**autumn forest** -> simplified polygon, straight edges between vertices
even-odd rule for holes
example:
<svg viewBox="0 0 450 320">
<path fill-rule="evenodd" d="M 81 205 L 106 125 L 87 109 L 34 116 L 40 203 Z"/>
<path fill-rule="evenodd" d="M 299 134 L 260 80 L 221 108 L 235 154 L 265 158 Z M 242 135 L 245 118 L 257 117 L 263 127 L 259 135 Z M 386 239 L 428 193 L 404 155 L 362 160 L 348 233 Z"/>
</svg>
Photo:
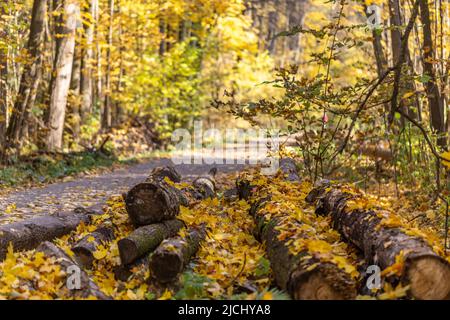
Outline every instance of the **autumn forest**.
<svg viewBox="0 0 450 320">
<path fill-rule="evenodd" d="M 0 0 L 0 300 L 155 300 L 260 301 L 244 314 L 264 316 L 276 314 L 267 300 L 450 300 L 450 0 Z M 210 317 L 214 308 L 196 309 L 184 303 L 174 314 Z"/>
</svg>

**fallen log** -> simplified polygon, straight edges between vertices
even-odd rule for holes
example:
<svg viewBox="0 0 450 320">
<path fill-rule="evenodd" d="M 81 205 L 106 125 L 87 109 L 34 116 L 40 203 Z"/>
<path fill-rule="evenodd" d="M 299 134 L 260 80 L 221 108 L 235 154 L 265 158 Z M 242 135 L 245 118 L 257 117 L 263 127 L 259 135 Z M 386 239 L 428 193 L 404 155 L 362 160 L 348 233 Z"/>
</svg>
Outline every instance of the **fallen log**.
<svg viewBox="0 0 450 320">
<path fill-rule="evenodd" d="M 110 221 L 106 221 L 94 231 L 90 233 L 85 236 L 74 245 L 71 249 L 75 256 L 75 260 L 84 268 L 91 268 L 95 259 L 94 254 L 98 246 L 106 242 L 111 241 L 114 237 L 114 232 L 112 224 Z"/>
<path fill-rule="evenodd" d="M 118 241 L 118 245 L 121 262 L 124 266 L 130 264 L 147 253 L 155 249 L 164 239 L 175 236 L 184 225 L 182 221 L 176 219 L 172 219 L 158 223 L 140 227 L 135 230 L 128 236 Z"/>
<path fill-rule="evenodd" d="M 280 229 L 288 218 L 289 220 L 289 227 L 295 231 L 297 237 L 308 240 L 310 236 L 305 230 L 307 226 L 303 223 L 295 219 L 289 219 L 289 212 L 274 215 L 267 211 L 267 206 L 272 204 L 272 194 L 258 195 L 258 187 L 252 187 L 252 183 L 241 179 L 237 184 L 247 189 L 239 194 L 246 196 L 251 205 L 250 213 L 255 220 L 256 225 L 255 236 L 262 242 L 266 244 L 267 255 L 278 286 L 289 293 L 292 298 L 302 300 L 324 300 L 353 299 L 356 295 L 356 283 L 348 273 L 330 261 L 324 261 L 305 249 L 293 253 L 289 248 L 289 238 L 280 237 L 281 233 Z M 298 174 L 293 171 L 292 161 L 287 161 L 280 162 L 280 169 L 286 180 L 293 182 L 299 180 Z"/>
<path fill-rule="evenodd" d="M 75 272 L 77 272 L 79 276 L 78 280 L 79 280 L 79 287 L 67 288 L 68 290 L 74 298 L 85 298 L 94 297 L 98 299 L 105 300 L 112 299 L 104 294 L 94 282 L 89 278 L 88 274 L 84 271 L 61 249 L 55 245 L 51 242 L 46 241 L 39 245 L 36 249 L 37 251 L 42 252 L 47 256 L 54 257 L 61 266 L 61 270 L 65 271 L 67 275 L 66 284 L 67 285 L 69 281 L 68 277 L 72 275 L 76 277 Z M 74 285 L 76 285 L 77 281 L 74 281 Z"/>
<path fill-rule="evenodd" d="M 313 190 L 307 198 L 309 202 L 317 202 L 316 213 L 331 215 L 334 226 L 344 238 L 362 250 L 368 263 L 377 265 L 383 270 L 395 264 L 399 259 L 403 261 L 403 267 L 399 274 L 393 276 L 404 285 L 410 285 L 410 295 L 417 299 L 445 299 L 450 297 L 450 266 L 448 262 L 433 250 L 432 246 L 424 239 L 418 235 L 414 235 L 413 231 L 398 224 L 389 225 L 389 219 L 393 218 L 393 213 L 385 210 L 374 208 L 358 208 L 352 209 L 350 205 L 367 199 L 363 194 L 349 187 L 332 186 L 328 181 Z"/>
<path fill-rule="evenodd" d="M 135 226 L 141 226 L 159 222 L 175 218 L 179 214 L 180 206 L 189 206 L 196 201 L 202 199 L 213 196 L 215 193 L 214 171 L 211 171 L 209 176 L 202 177 L 195 179 L 191 186 L 179 189 L 174 185 L 158 177 L 153 176 L 145 182 L 135 186 L 126 194 L 125 198 L 126 210 L 131 220 Z"/>
<path fill-rule="evenodd" d="M 200 247 L 200 244 L 204 239 L 206 235 L 206 228 L 204 224 L 197 227 L 192 227 L 187 230 L 187 234 L 183 237 L 179 235 L 175 237 L 170 238 L 163 241 L 150 257 L 149 267 L 150 271 L 150 275 L 160 283 L 168 283 L 174 281 L 187 265 L 192 257 L 194 256 Z"/>
<path fill-rule="evenodd" d="M 88 224 L 91 216 L 98 213 L 79 208 L 74 212 L 67 212 L 56 215 L 37 217 L 0 226 L 0 260 L 4 260 L 6 256 L 7 250 L 10 243 L 12 244 L 15 251 L 20 251 L 34 249 L 41 243 L 45 241 L 49 241 L 67 234 L 76 229 L 81 222 Z"/>
<path fill-rule="evenodd" d="M 173 182 L 177 183 L 181 182 L 181 176 L 175 168 L 171 166 L 167 166 L 163 167 L 158 167 L 152 170 L 149 176 L 146 180 L 146 182 L 151 182 L 157 180 L 163 180 L 167 178 Z"/>
</svg>

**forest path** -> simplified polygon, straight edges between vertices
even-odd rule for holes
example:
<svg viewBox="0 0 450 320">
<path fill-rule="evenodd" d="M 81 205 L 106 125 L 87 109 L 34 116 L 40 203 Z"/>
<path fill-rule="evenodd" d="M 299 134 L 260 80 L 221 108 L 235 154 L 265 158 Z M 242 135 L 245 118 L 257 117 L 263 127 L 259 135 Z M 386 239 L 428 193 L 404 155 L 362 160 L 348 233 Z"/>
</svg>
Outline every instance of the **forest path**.
<svg viewBox="0 0 450 320">
<path fill-rule="evenodd" d="M 20 220 L 34 216 L 52 214 L 63 211 L 70 211 L 78 207 L 93 207 L 98 210 L 103 206 L 108 198 L 115 195 L 119 195 L 128 190 L 132 186 L 143 181 L 148 175 L 152 169 L 159 166 L 174 165 L 172 161 L 168 158 L 155 158 L 139 164 L 118 169 L 108 173 L 92 176 L 79 178 L 66 182 L 60 182 L 51 184 L 44 186 L 12 192 L 0 197 L 0 225 Z M 208 165 L 206 164 L 182 164 L 174 166 L 182 174 L 183 180 L 191 180 L 193 177 L 205 174 L 213 167 L 217 167 L 219 173 L 237 172 L 243 169 L 245 165 L 231 164 Z"/>
</svg>

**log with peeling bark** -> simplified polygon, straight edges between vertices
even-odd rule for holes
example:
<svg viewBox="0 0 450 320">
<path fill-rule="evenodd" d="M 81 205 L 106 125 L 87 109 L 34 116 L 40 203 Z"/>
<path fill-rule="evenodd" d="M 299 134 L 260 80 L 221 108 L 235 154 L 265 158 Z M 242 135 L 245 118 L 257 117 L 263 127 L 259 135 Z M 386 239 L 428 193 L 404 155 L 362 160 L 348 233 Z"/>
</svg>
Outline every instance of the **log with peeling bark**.
<svg viewBox="0 0 450 320">
<path fill-rule="evenodd" d="M 149 264 L 150 273 L 152 277 L 161 283 L 168 283 L 173 282 L 189 263 L 190 259 L 195 255 L 200 247 L 201 242 L 205 239 L 206 233 L 206 225 L 201 225 L 196 227 L 190 227 L 186 232 L 186 236 L 183 237 L 179 235 L 175 237 L 170 238 L 163 241 L 151 256 Z"/>
<path fill-rule="evenodd" d="M 253 188 L 249 182 L 240 180 L 237 184 L 246 188 L 244 192 L 240 191 L 243 196 L 251 203 L 250 213 L 255 220 L 256 226 L 256 237 L 262 242 L 266 243 L 266 251 L 278 286 L 289 293 L 292 298 L 302 300 L 328 300 L 353 299 L 356 295 L 356 283 L 347 272 L 330 262 L 323 262 L 311 256 L 306 249 L 294 255 L 289 249 L 288 239 L 282 240 L 279 239 L 280 232 L 278 227 L 282 224 L 281 218 L 273 217 L 270 220 L 266 219 L 263 211 L 265 204 L 271 199 L 270 195 L 264 198 L 259 198 L 256 196 Z M 293 160 L 280 161 L 280 170 L 285 175 L 285 179 L 294 183 L 300 179 L 293 165 Z M 298 232 L 301 233 L 302 222 L 296 222 L 296 228 L 298 225 Z"/>
<path fill-rule="evenodd" d="M 182 221 L 176 219 L 172 219 L 158 223 L 140 227 L 136 229 L 128 236 L 118 241 L 118 247 L 122 265 L 128 265 L 132 263 L 137 259 L 155 249 L 164 239 L 175 236 L 184 225 Z"/>
<path fill-rule="evenodd" d="M 69 291 L 74 298 L 85 298 L 94 297 L 98 299 L 105 300 L 112 299 L 104 294 L 94 282 L 89 278 L 88 274 L 84 271 L 61 249 L 51 242 L 46 241 L 39 245 L 36 249 L 36 251 L 43 252 L 47 256 L 55 258 L 60 265 L 62 270 L 66 273 L 68 277 L 75 276 L 75 272 L 79 272 L 79 288 L 68 288 Z M 66 280 L 66 285 L 69 283 L 68 278 Z"/>
<path fill-rule="evenodd" d="M 34 249 L 41 243 L 45 241 L 50 241 L 56 238 L 67 234 L 76 229 L 81 222 L 88 224 L 92 215 L 99 214 L 95 212 L 79 208 L 73 212 L 66 212 L 55 215 L 37 217 L 0 226 L 0 261 L 5 258 L 9 244 L 11 243 L 15 251 L 20 251 Z"/>
<path fill-rule="evenodd" d="M 348 211 L 347 206 L 349 200 L 362 196 L 348 193 L 333 185 L 328 182 L 323 182 L 308 195 L 307 201 L 317 203 L 316 212 L 320 214 L 327 214 L 331 215 L 334 226 L 342 235 L 346 239 L 363 251 L 367 263 L 378 265 L 382 270 L 394 264 L 399 253 L 403 255 L 404 263 L 402 274 L 398 279 L 404 285 L 410 285 L 410 295 L 417 299 L 450 299 L 450 265 L 445 259 L 438 255 L 424 239 L 414 235 L 405 228 L 393 227 L 382 223 L 382 217 L 392 213 L 381 210 L 357 209 Z"/>
<path fill-rule="evenodd" d="M 91 268 L 95 259 L 94 257 L 94 253 L 97 249 L 98 246 L 106 242 L 111 241 L 114 237 L 114 232 L 113 227 L 111 221 L 106 221 L 94 231 L 90 233 L 85 236 L 80 240 L 72 247 L 72 251 L 75 255 L 75 259 L 79 264 L 85 268 Z"/>
<path fill-rule="evenodd" d="M 215 192 L 214 168 L 208 176 L 196 178 L 190 187 L 180 189 L 156 175 L 151 175 L 147 181 L 134 186 L 125 196 L 126 209 L 131 220 L 135 226 L 141 226 L 159 222 L 175 218 L 178 214 L 180 209 L 180 205 L 189 206 L 197 200 L 213 196 Z M 165 170 L 160 172 L 166 173 Z"/>
</svg>

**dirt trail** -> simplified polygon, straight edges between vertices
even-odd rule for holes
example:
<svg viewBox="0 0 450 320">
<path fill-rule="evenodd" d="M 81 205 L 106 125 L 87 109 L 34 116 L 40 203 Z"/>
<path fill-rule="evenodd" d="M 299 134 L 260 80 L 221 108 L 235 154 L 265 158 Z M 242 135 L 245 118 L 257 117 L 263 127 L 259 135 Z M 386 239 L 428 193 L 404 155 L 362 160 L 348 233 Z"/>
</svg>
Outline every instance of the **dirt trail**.
<svg viewBox="0 0 450 320">
<path fill-rule="evenodd" d="M 110 173 L 76 179 L 66 182 L 55 183 L 42 187 L 28 189 L 12 192 L 4 196 L 0 196 L 0 224 L 4 224 L 33 216 L 51 214 L 62 211 L 67 211 L 72 210 L 77 207 L 89 207 L 94 206 L 100 208 L 108 198 L 114 195 L 118 195 L 128 190 L 132 186 L 144 180 L 152 168 L 159 166 L 169 165 L 173 165 L 172 160 L 165 158 L 159 158 L 150 160 L 144 163 L 115 170 Z M 182 164 L 175 166 L 183 176 L 183 179 L 189 180 L 193 177 L 207 173 L 213 167 L 217 167 L 219 172 L 235 172 L 243 169 L 244 165 L 204 165 Z"/>
</svg>

